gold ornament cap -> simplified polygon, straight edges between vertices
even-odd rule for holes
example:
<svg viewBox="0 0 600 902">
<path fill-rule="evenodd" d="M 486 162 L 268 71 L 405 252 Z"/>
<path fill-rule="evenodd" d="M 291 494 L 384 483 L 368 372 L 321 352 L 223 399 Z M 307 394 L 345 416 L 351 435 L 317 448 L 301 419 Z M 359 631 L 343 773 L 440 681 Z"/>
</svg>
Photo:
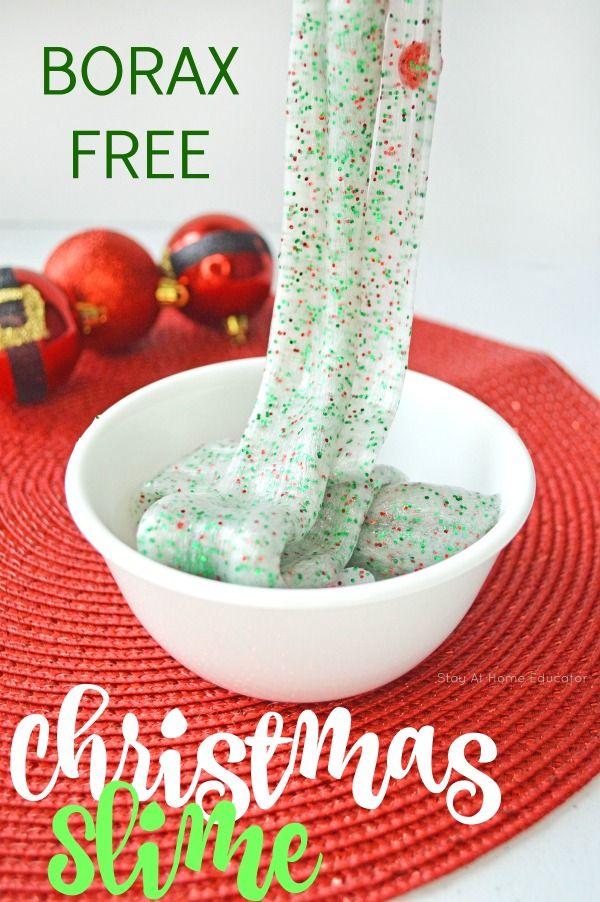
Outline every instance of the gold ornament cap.
<svg viewBox="0 0 600 902">
<path fill-rule="evenodd" d="M 108 322 L 108 312 L 105 306 L 88 303 L 84 301 L 79 301 L 74 305 L 80 318 L 81 328 L 84 335 L 90 335 L 93 329 Z"/>
</svg>

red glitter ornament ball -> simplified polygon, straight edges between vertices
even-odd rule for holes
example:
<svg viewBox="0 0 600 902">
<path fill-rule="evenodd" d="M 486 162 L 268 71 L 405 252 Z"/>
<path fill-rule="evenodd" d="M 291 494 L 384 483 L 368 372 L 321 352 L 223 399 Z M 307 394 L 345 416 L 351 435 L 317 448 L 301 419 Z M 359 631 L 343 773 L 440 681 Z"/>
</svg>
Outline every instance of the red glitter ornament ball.
<svg viewBox="0 0 600 902">
<path fill-rule="evenodd" d="M 165 272 L 176 279 L 187 290 L 189 297 L 183 312 L 197 321 L 213 324 L 232 318 L 248 316 L 260 307 L 270 294 L 273 271 L 272 257 L 265 239 L 248 223 L 238 218 L 222 214 L 207 214 L 188 221 L 175 232 L 168 242 L 163 261 Z"/>
<path fill-rule="evenodd" d="M 22 269 L 0 266 L 0 396 L 5 400 L 28 404 L 44 401 L 49 393 L 67 380 L 78 359 L 81 348 L 81 340 L 76 320 L 64 291 L 43 275 Z"/>
<path fill-rule="evenodd" d="M 66 291 L 79 318 L 86 345 L 102 352 L 120 351 L 126 349 L 143 336 L 153 325 L 159 310 L 156 294 L 161 276 L 160 269 L 143 247 L 125 235 L 110 230 L 99 229 L 81 232 L 67 239 L 56 248 L 46 263 L 44 273 Z"/>
</svg>

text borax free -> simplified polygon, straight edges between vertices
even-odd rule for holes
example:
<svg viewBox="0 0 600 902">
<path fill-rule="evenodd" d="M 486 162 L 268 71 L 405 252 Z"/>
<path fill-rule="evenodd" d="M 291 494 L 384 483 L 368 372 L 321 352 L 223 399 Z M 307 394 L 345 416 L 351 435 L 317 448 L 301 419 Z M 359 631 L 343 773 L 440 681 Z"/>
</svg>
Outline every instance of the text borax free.
<svg viewBox="0 0 600 902">
<path fill-rule="evenodd" d="M 180 84 L 193 82 L 199 95 L 213 95 L 222 88 L 237 96 L 239 92 L 229 70 L 239 47 L 233 46 L 224 56 L 212 46 L 208 47 L 207 66 L 199 68 L 190 47 L 183 47 L 171 72 L 165 74 L 163 56 L 157 48 L 145 46 L 131 47 L 129 55 L 129 78 L 125 79 L 125 66 L 119 54 L 111 47 L 100 45 L 90 49 L 82 58 L 80 65 L 76 65 L 73 54 L 67 47 L 55 46 L 44 47 L 44 95 L 65 95 L 76 89 L 79 84 L 93 95 L 104 97 L 128 86 L 130 95 L 136 95 L 141 82 L 147 83 L 157 95 L 172 95 Z M 105 178 L 112 178 L 116 163 L 135 179 L 143 175 L 148 179 L 175 179 L 175 172 L 156 171 L 156 157 L 171 157 L 174 132 L 170 130 L 146 130 L 143 150 L 136 134 L 127 130 L 107 130 L 99 143 L 102 132 L 92 129 L 72 131 L 72 178 L 80 178 L 80 157 L 85 156 L 96 156 L 99 144 L 103 143 Z M 204 155 L 204 150 L 196 139 L 209 135 L 208 130 L 183 130 L 179 142 L 179 174 L 182 179 L 209 178 L 209 173 L 194 171 L 191 158 Z M 111 67 L 112 75 L 108 84 L 98 84 L 91 71 L 92 63 L 101 59 Z"/>
</svg>

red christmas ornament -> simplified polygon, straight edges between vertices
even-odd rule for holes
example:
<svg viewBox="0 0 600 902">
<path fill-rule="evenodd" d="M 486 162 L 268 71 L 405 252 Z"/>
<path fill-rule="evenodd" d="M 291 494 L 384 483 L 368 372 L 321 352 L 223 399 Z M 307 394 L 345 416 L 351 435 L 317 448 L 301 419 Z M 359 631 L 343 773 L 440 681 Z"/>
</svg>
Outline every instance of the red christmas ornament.
<svg viewBox="0 0 600 902">
<path fill-rule="evenodd" d="M 167 245 L 163 259 L 164 272 L 188 291 L 189 299 L 183 311 L 194 320 L 210 324 L 225 322 L 227 331 L 238 340 L 243 340 L 247 326 L 247 317 L 259 308 L 270 293 L 273 271 L 272 257 L 264 238 L 244 220 L 221 214 L 207 214 L 188 221 L 173 234 Z"/>
<path fill-rule="evenodd" d="M 82 232 L 70 237 L 56 248 L 46 263 L 45 274 L 65 290 L 80 320 L 86 345 L 102 352 L 122 351 L 142 337 L 153 325 L 159 310 L 157 300 L 167 300 L 160 293 L 161 272 L 148 253 L 135 241 L 117 232 L 99 229 Z"/>
<path fill-rule="evenodd" d="M 6 400 L 27 404 L 43 401 L 51 391 L 66 381 L 77 361 L 81 348 L 81 340 L 76 320 L 64 291 L 43 275 L 26 270 L 3 267 L 0 271 L 0 396 Z"/>
</svg>

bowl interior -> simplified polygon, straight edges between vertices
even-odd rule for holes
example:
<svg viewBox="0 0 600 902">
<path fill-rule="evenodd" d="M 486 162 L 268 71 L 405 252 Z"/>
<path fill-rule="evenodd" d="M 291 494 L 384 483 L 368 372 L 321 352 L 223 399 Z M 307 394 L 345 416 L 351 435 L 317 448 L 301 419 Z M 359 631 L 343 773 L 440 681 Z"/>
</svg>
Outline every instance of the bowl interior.
<svg viewBox="0 0 600 902">
<path fill-rule="evenodd" d="M 263 372 L 263 359 L 251 359 L 195 369 L 157 382 L 132 394 L 97 418 L 79 442 L 77 457 L 77 481 L 81 499 L 110 532 L 135 549 L 135 521 L 133 501 L 139 485 L 204 442 L 239 438 L 251 411 Z M 414 479 L 458 486 L 502 495 L 502 518 L 516 506 L 521 507 L 532 491 L 530 458 L 510 426 L 489 408 L 470 396 L 445 383 L 414 372 L 408 372 L 400 407 L 380 455 L 380 462 L 395 465 Z"/>
</svg>

